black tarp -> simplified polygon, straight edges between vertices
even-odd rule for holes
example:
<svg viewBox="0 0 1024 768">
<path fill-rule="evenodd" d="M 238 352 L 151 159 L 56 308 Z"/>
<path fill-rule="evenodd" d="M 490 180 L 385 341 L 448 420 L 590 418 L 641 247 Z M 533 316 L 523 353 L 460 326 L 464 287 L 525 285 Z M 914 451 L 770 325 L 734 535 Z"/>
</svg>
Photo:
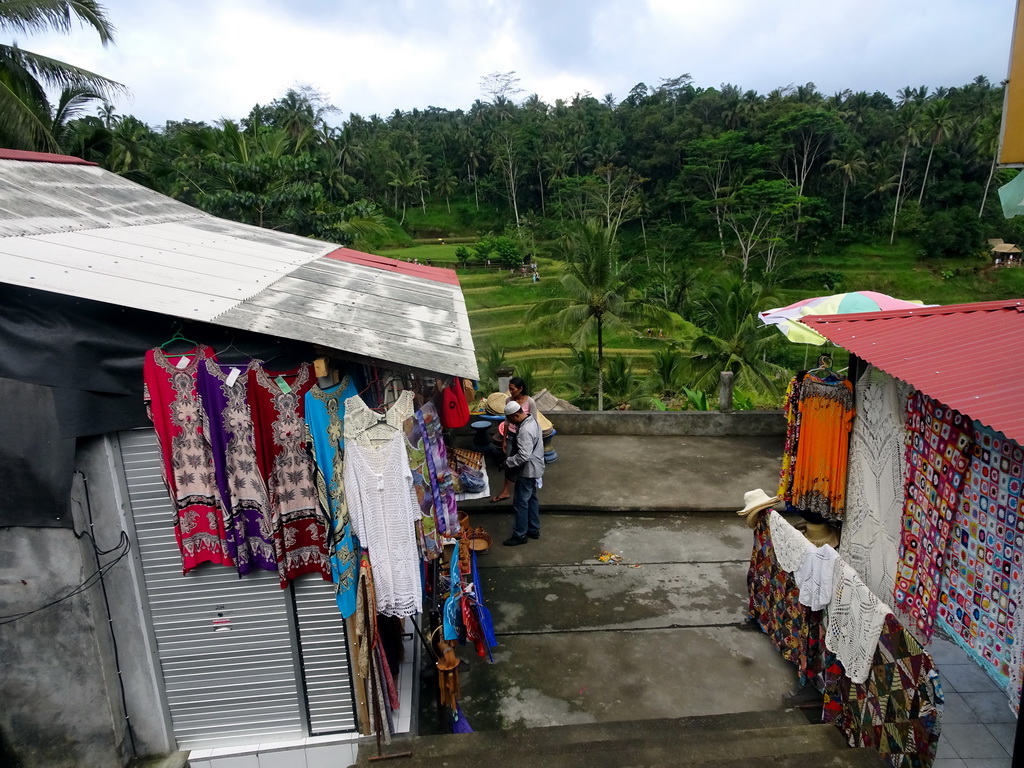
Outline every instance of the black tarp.
<svg viewBox="0 0 1024 768">
<path fill-rule="evenodd" d="M 21 525 L 35 527 L 72 527 L 72 519 L 69 508 L 70 489 L 74 462 L 75 439 L 59 437 L 53 390 L 48 387 L 0 378 L 0 464 L 3 489 L 0 493 L 0 526 Z"/>
<path fill-rule="evenodd" d="M 202 323 L 187 323 L 175 317 L 0 283 L 0 377 L 53 388 L 53 400 L 59 437 L 96 435 L 150 425 L 144 410 L 142 368 L 146 351 L 167 341 L 177 329 L 196 342 L 211 345 L 225 363 L 256 357 L 283 367 L 312 359 L 313 351 L 309 344 Z M 179 345 L 170 351 L 185 349 Z"/>
<path fill-rule="evenodd" d="M 313 357 L 312 345 L 201 323 L 184 323 L 179 318 L 0 283 L 0 513 L 0 526 L 70 527 L 69 499 L 74 463 L 75 438 L 149 426 L 143 402 L 143 364 L 146 351 L 167 341 L 177 329 L 196 342 L 211 345 L 225 363 L 256 357 L 286 368 Z M 170 351 L 183 351 L 187 346 L 177 346 Z"/>
</svg>

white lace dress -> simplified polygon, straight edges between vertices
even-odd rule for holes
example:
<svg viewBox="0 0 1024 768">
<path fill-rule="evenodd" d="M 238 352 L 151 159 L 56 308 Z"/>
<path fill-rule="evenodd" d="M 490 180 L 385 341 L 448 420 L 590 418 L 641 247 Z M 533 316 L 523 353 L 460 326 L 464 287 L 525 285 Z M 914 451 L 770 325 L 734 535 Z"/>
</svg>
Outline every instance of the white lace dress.
<svg viewBox="0 0 1024 768">
<path fill-rule="evenodd" d="M 344 487 L 353 531 L 362 546 L 368 550 L 372 569 L 377 611 L 383 615 L 403 617 L 420 613 L 422 602 L 416 523 L 421 517 L 408 460 L 402 423 L 412 415 L 412 394 L 406 390 L 383 415 L 374 412 L 357 396 L 345 400 L 344 437 L 345 444 Z"/>
<path fill-rule="evenodd" d="M 852 427 L 847 491 L 847 505 L 839 554 L 861 577 L 869 588 L 883 600 L 891 600 L 895 585 L 895 574 L 899 559 L 898 551 L 903 517 L 906 419 L 906 399 L 910 387 L 874 367 L 869 367 L 856 383 L 857 413 Z"/>
</svg>

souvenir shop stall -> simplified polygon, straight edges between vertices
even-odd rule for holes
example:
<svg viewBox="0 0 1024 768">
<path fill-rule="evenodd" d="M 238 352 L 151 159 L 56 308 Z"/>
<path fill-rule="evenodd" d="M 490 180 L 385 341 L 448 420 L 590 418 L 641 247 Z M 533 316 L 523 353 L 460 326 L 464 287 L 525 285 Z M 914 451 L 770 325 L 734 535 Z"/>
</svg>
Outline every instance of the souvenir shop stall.
<svg viewBox="0 0 1024 768">
<path fill-rule="evenodd" d="M 219 220 L 74 158 L 0 153 L 1 203 L 13 194 L 23 203 L 0 214 L 9 268 L 0 279 L 0 390 L 33 406 L 23 419 L 2 421 L 9 446 L 41 426 L 54 436 L 30 478 L 58 501 L 71 485 L 71 507 L 38 509 L 26 483 L 17 485 L 15 504 L 3 506 L 5 544 L 17 557 L 4 564 L 4 575 L 38 573 L 59 591 L 78 569 L 104 589 L 85 593 L 91 607 L 70 623 L 11 594 L 20 619 L 4 632 L 12 673 L 2 691 L 35 690 L 10 709 L 26 724 L 47 718 L 32 702 L 51 700 L 47 663 L 26 663 L 53 634 L 83 649 L 83 663 L 54 657 L 53 696 L 66 694 L 67 667 L 92 692 L 89 706 L 64 708 L 72 739 L 108 756 L 100 764 L 126 764 L 133 756 L 187 749 L 195 766 L 215 768 L 232 756 L 301 751 L 301 760 L 350 764 L 358 734 L 375 734 L 383 741 L 412 727 L 415 654 L 434 654 L 445 672 L 441 611 L 453 590 L 458 611 L 483 613 L 471 559 L 460 558 L 455 542 L 484 539 L 456 513 L 456 494 L 487 490 L 476 453 L 449 449 L 444 431 L 468 422 L 466 387 L 478 376 L 465 305 L 455 272 L 365 254 L 315 240 Z M 458 712 L 457 677 L 447 674 L 444 701 Z M 449 584 L 453 561 L 463 563 L 454 591 Z M 9 212 L 50 211 L 45 219 Z M 453 623 L 464 640 L 468 618 Z"/>
<path fill-rule="evenodd" d="M 832 371 L 827 362 L 794 378 L 786 395 L 787 439 L 777 497 L 751 493 L 745 511 L 756 538 L 748 578 L 751 616 L 799 671 L 800 682 L 823 692 L 823 719 L 836 725 L 854 746 L 876 747 L 893 766 L 928 766 L 935 757 L 943 699 L 935 665 L 925 649 L 937 631 L 956 643 L 1006 691 L 1008 707 L 1018 712 L 1021 698 L 1021 653 L 1024 631 L 1019 620 L 1024 523 L 1019 514 L 1024 456 L 1024 419 L 1019 408 L 1024 372 L 1024 357 L 1002 354 L 1024 328 L 1020 300 L 800 318 L 802 322 L 851 354 L 846 375 Z M 797 522 L 796 527 L 771 507 L 782 504 Z M 1002 360 L 999 377 L 992 376 L 991 359 Z M 956 355 L 950 354 L 949 339 L 959 339 Z"/>
<path fill-rule="evenodd" d="M 483 656 L 496 644 L 476 571 L 476 553 L 489 537 L 460 518 L 455 497 L 486 484 L 481 455 L 450 446 L 445 431 L 462 427 L 469 421 L 466 392 L 471 386 L 458 377 L 441 378 L 346 363 L 327 357 L 288 368 L 254 359 L 226 362 L 211 348 L 178 336 L 145 355 L 145 398 L 160 450 L 162 476 L 174 508 L 174 535 L 185 576 L 204 563 L 227 567 L 240 578 L 258 570 L 275 574 L 282 590 L 307 573 L 333 583 L 334 602 L 344 621 L 356 680 L 355 698 L 364 722 L 385 742 L 389 742 L 401 704 L 397 681 L 402 665 L 403 637 L 416 633 L 441 666 L 451 662 L 451 648 L 441 643 L 470 640 Z M 457 665 L 440 669 L 438 697 L 451 726 L 466 731 L 465 717 L 459 708 Z M 424 605 L 424 584 L 428 596 L 427 626 L 418 624 Z"/>
</svg>

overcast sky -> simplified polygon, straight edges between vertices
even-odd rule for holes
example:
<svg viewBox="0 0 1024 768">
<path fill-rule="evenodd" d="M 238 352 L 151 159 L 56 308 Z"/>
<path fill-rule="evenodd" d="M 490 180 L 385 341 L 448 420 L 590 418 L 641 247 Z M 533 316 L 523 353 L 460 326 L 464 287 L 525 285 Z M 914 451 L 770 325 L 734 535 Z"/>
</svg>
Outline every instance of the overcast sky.
<svg viewBox="0 0 1024 768">
<path fill-rule="evenodd" d="M 105 0 L 108 16 L 117 29 L 116 44 L 106 49 L 86 29 L 69 36 L 19 37 L 21 47 L 68 61 L 124 83 L 133 94 L 115 106 L 157 127 L 169 119 L 214 120 L 243 117 L 254 104 L 272 101 L 292 85 L 309 84 L 321 90 L 343 113 L 382 114 L 432 106 L 463 110 L 482 97 L 480 78 L 488 73 L 515 71 L 520 78 L 521 98 L 536 92 L 548 103 L 587 91 L 599 98 L 610 92 L 619 102 L 639 81 L 652 85 L 688 72 L 700 87 L 732 83 L 764 93 L 776 87 L 813 82 L 827 95 L 844 88 L 891 93 L 906 85 L 959 86 L 982 74 L 996 84 L 1006 77 L 1015 0 L 539 0 Z"/>
</svg>

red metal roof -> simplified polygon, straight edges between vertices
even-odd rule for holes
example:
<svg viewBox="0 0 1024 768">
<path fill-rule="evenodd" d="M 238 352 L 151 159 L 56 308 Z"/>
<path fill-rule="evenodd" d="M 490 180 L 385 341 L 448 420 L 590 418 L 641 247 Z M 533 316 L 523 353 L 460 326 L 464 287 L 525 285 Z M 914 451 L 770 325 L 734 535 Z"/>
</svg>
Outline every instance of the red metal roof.
<svg viewBox="0 0 1024 768">
<path fill-rule="evenodd" d="M 1020 352 L 1024 337 L 1024 299 L 928 307 L 918 309 L 839 315 L 810 315 L 798 319 L 838 345 L 928 395 L 1024 445 L 1024 355 Z"/>
<path fill-rule="evenodd" d="M 94 166 L 99 164 L 70 156 L 48 153 L 20 150 L 0 148 L 0 160 L 13 160 L 67 164 L 88 165 Z"/>
<path fill-rule="evenodd" d="M 326 257 L 350 263 L 377 268 L 401 274 L 428 279 L 456 286 L 460 285 L 455 271 L 450 269 L 410 263 L 399 260 L 361 252 L 346 248 L 340 248 L 327 254 Z"/>
</svg>

